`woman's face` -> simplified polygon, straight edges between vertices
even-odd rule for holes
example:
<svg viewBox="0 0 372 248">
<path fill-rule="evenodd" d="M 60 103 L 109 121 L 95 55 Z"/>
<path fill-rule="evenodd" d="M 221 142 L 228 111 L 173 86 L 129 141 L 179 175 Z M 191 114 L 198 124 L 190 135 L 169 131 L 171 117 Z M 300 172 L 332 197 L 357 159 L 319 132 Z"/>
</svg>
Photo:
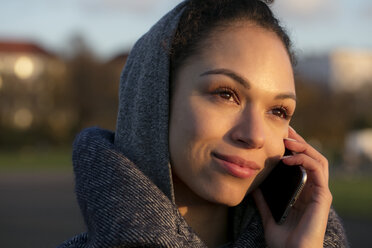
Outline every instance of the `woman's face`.
<svg viewBox="0 0 372 248">
<path fill-rule="evenodd" d="M 234 25 L 219 32 L 215 31 L 204 41 L 201 51 L 187 59 L 175 76 L 173 83 L 175 87 L 172 97 L 169 140 L 172 169 L 176 176 L 196 194 L 206 200 L 231 206 L 239 204 L 249 190 L 256 176 L 270 165 L 278 161 L 284 152 L 283 138 L 287 137 L 290 118 L 295 108 L 295 89 L 292 68 L 286 49 L 276 34 L 255 25 L 247 23 Z"/>
</svg>

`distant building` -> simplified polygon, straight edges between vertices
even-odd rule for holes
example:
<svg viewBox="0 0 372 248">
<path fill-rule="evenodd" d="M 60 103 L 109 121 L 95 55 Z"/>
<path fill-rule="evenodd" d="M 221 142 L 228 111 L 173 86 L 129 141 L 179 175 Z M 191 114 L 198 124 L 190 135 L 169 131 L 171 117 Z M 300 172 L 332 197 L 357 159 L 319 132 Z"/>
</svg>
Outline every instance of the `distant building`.
<svg viewBox="0 0 372 248">
<path fill-rule="evenodd" d="M 354 50 L 343 50 L 339 49 L 328 54 L 308 56 L 299 61 L 297 69 L 299 74 L 306 79 L 323 84 L 326 87 L 333 91 L 355 91 L 367 84 L 372 84 L 372 51 Z"/>
<path fill-rule="evenodd" d="M 21 80 L 31 80 L 36 78 L 40 76 L 46 69 L 47 64 L 46 61 L 55 58 L 55 56 L 37 45 L 32 43 L 11 41 L 5 42 L 0 42 L 0 73 L 3 75 L 13 75 L 17 77 Z"/>
<path fill-rule="evenodd" d="M 0 121 L 1 126 L 23 129 L 28 129 L 35 125 L 49 121 L 51 127 L 61 126 L 61 121 L 55 123 L 57 119 L 65 119 L 57 116 L 60 110 L 55 109 L 54 94 L 56 90 L 62 87 L 65 70 L 65 63 L 55 55 L 47 51 L 38 45 L 29 42 L 11 41 L 0 41 Z"/>
</svg>

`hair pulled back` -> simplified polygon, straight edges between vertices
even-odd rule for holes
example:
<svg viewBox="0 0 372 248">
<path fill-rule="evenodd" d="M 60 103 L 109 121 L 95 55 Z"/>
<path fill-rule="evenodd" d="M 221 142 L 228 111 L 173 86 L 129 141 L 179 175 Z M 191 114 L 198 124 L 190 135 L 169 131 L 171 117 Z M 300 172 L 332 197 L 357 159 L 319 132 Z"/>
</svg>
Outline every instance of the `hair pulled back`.
<svg viewBox="0 0 372 248">
<path fill-rule="evenodd" d="M 249 21 L 276 34 L 282 42 L 286 49 L 292 63 L 296 63 L 290 39 L 285 30 L 280 24 L 278 19 L 274 15 L 268 6 L 273 0 L 187 0 L 186 8 L 182 15 L 173 39 L 170 52 L 171 70 L 172 75 L 184 63 L 187 58 L 196 53 L 201 49 L 201 44 L 216 27 L 223 27 L 234 22 L 245 21 Z"/>
</svg>

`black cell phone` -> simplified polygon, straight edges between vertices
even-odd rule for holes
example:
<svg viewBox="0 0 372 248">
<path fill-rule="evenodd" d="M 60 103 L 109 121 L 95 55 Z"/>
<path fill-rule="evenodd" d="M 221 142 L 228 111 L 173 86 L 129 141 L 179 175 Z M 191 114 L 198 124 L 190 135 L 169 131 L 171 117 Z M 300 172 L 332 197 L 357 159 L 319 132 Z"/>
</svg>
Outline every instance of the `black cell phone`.
<svg viewBox="0 0 372 248">
<path fill-rule="evenodd" d="M 305 184 L 307 179 L 307 175 L 305 169 L 301 166 L 298 165 L 294 166 L 290 166 L 286 165 L 281 161 L 276 165 L 265 179 L 260 186 L 263 196 L 267 204 L 271 211 L 273 217 L 278 224 L 282 224 L 285 220 L 288 215 L 291 208 L 293 206 L 301 192 Z"/>
</svg>

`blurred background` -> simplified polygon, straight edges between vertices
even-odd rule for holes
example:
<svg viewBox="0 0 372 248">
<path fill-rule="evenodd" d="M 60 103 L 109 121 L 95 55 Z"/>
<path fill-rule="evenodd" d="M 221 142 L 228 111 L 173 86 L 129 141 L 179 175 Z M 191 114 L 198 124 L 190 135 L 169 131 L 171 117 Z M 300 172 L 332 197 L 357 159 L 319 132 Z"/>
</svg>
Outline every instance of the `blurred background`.
<svg viewBox="0 0 372 248">
<path fill-rule="evenodd" d="M 71 157 L 71 146 L 74 136 L 82 129 L 89 126 L 98 126 L 111 130 L 115 129 L 119 77 L 129 52 L 135 41 L 163 15 L 181 1 L 177 0 L 54 0 L 1 0 L 0 5 L 0 233 L 0 247 L 53 247 L 75 234 L 86 230 L 75 199 Z M 292 126 L 329 159 L 331 173 L 330 186 L 334 196 L 334 206 L 342 218 L 352 247 L 372 247 L 372 240 L 368 237 L 372 232 L 372 17 L 372 2 L 368 0 L 278 0 L 271 6 L 292 38 L 298 58 L 298 64 L 295 70 L 297 85 L 298 105 Z"/>
</svg>

